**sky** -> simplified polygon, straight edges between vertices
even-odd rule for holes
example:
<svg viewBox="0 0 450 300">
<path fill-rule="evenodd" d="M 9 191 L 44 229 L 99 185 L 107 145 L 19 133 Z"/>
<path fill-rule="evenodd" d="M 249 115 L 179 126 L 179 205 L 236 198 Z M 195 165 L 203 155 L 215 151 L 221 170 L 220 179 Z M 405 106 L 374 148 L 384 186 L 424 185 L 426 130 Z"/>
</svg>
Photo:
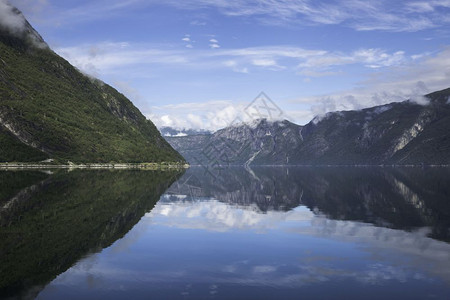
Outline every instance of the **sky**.
<svg viewBox="0 0 450 300">
<path fill-rule="evenodd" d="M 332 111 L 359 109 L 407 99 L 419 99 L 422 94 L 450 87 L 450 0 L 409 1 L 321 0 L 76 0 L 10 0 L 11 4 L 17 6 L 55 52 L 62 56 L 87 75 L 99 78 L 122 92 L 150 119 L 158 126 L 216 130 L 229 125 L 237 118 L 246 120 L 245 108 L 263 91 L 284 114 L 280 116 L 301 125 L 309 122 L 313 117 Z"/>
</svg>

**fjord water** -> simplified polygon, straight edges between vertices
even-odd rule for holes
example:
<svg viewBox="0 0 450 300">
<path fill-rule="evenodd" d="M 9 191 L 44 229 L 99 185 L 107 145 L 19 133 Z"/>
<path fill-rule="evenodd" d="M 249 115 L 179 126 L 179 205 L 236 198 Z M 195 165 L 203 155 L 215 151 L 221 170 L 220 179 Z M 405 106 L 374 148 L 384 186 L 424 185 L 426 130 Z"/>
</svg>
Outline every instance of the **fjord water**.
<svg viewBox="0 0 450 300">
<path fill-rule="evenodd" d="M 1 172 L 0 209 L 0 298 L 55 299 L 359 299 L 447 299 L 450 292 L 450 170 L 445 168 L 304 168 L 260 167 L 251 169 L 231 168 L 211 173 L 202 168 L 191 168 L 183 174 L 173 171 L 79 171 L 50 173 L 46 172 Z"/>
</svg>

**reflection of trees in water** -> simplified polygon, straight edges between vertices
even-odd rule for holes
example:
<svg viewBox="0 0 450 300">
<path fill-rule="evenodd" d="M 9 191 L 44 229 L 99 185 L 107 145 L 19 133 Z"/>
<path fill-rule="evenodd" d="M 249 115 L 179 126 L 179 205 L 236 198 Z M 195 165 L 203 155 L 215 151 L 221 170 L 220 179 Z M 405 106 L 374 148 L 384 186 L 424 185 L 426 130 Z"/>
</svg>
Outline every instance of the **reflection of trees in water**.
<svg viewBox="0 0 450 300">
<path fill-rule="evenodd" d="M 432 228 L 431 237 L 446 241 L 450 240 L 449 228 L 450 224 L 450 187 L 449 183 L 450 168 L 369 168 L 331 167 L 327 168 L 297 167 L 286 168 L 278 167 L 254 167 L 251 171 L 244 168 L 228 168 L 212 177 L 202 168 L 192 168 L 175 184 L 169 189 L 167 193 L 199 197 L 212 197 L 222 202 L 242 206 L 257 206 L 262 213 L 272 210 L 287 211 L 300 205 L 305 205 L 312 210 L 317 211 L 332 219 L 345 220 L 354 220 L 372 223 L 378 226 L 408 230 L 420 227 L 428 226 Z"/>
<path fill-rule="evenodd" d="M 1 201 L 0 205 L 0 254 L 2 261 L 0 268 L 0 296 L 15 295 L 26 292 L 30 287 L 46 283 L 71 266 L 84 255 L 101 250 L 126 234 L 140 219 L 144 214 L 152 209 L 162 193 L 181 175 L 173 171 L 111 171 L 107 170 L 95 171 L 86 171 L 76 170 L 71 172 L 60 171 L 53 175 L 36 172 L 0 172 Z"/>
</svg>

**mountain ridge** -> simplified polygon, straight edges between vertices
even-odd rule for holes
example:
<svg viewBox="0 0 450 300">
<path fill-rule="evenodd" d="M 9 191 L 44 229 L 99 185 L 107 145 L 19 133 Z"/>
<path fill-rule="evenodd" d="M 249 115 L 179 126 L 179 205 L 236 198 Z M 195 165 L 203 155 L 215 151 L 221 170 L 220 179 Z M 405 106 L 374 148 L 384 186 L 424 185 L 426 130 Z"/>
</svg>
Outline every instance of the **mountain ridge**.
<svg viewBox="0 0 450 300">
<path fill-rule="evenodd" d="M 186 158 L 191 164 L 210 165 L 359 165 L 423 165 L 450 165 L 450 140 L 450 88 L 424 95 L 427 102 L 419 104 L 413 100 L 391 103 L 355 111 L 346 111 L 330 112 L 323 116 L 316 117 L 307 124 L 302 126 L 286 121 L 255 120 L 253 124 L 234 125 L 217 131 L 209 137 L 205 137 L 199 142 L 192 143 L 193 137 L 175 138 L 166 138 L 172 146 L 184 155 L 187 144 L 197 144 L 198 157 L 194 157 L 191 149 Z M 212 151 L 215 157 L 211 159 Z"/>
</svg>

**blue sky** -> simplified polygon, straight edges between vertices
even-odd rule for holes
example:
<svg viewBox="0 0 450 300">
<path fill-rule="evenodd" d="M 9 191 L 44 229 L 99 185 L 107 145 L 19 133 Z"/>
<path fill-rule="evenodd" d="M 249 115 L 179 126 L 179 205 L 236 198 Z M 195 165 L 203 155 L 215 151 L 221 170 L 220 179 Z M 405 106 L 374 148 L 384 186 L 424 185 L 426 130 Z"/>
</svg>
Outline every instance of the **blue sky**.
<svg viewBox="0 0 450 300">
<path fill-rule="evenodd" d="M 330 1 L 292 0 L 167 0 L 163 1 L 151 0 L 76 0 L 9 0 L 21 10 L 54 50 L 87 74 L 99 78 L 112 85 L 129 97 L 141 111 L 159 126 L 168 125 L 179 127 L 217 129 L 225 126 L 241 115 L 247 105 L 263 90 L 285 113 L 285 117 L 300 124 L 306 123 L 316 115 L 337 110 L 357 109 L 405 99 L 450 86 L 450 0 L 410 1 L 372 1 L 352 0 Z"/>
</svg>

